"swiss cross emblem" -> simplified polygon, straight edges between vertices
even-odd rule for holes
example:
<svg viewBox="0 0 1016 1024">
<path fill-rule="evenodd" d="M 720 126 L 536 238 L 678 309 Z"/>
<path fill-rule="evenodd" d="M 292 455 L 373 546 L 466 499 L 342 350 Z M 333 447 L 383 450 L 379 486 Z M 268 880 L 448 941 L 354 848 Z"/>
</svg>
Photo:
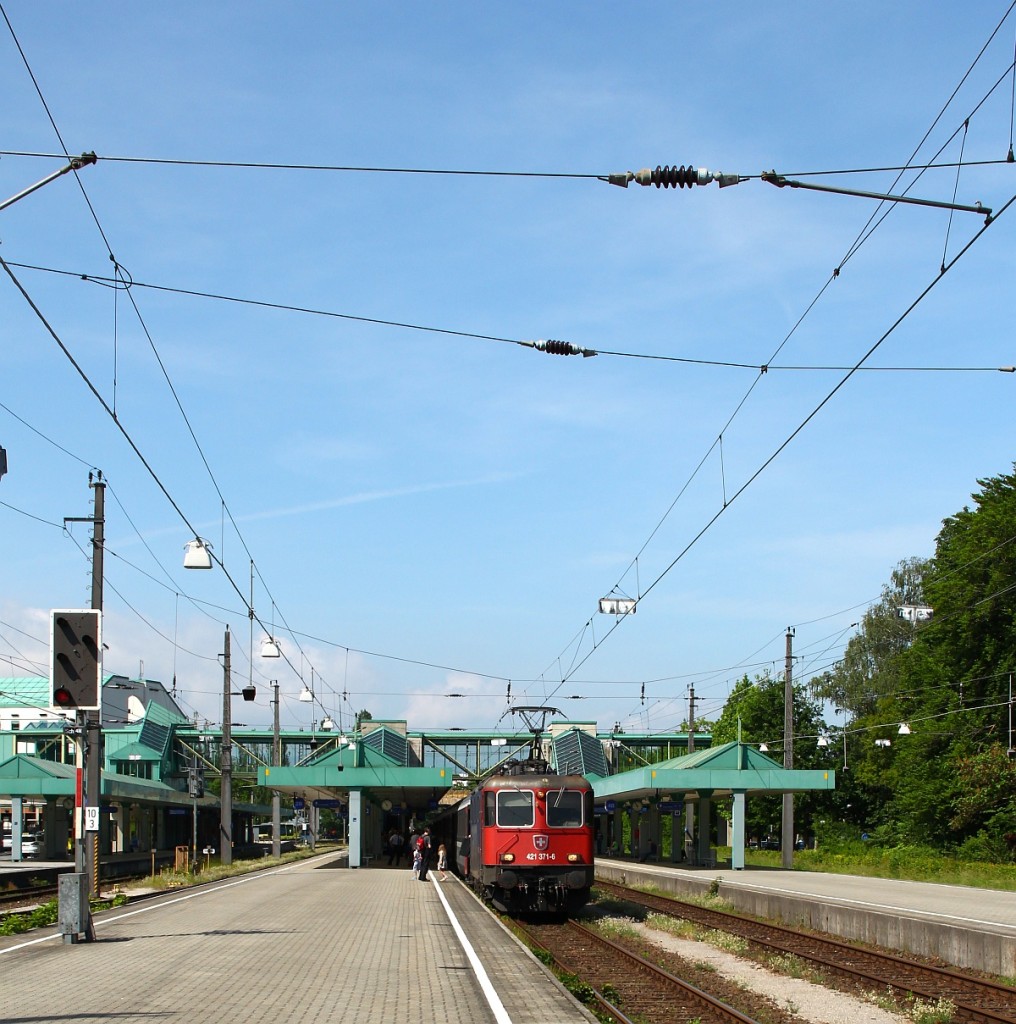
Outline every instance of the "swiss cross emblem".
<svg viewBox="0 0 1016 1024">
<path fill-rule="evenodd" d="M 533 840 L 535 849 L 539 851 L 545 851 L 549 845 L 549 837 L 546 835 L 541 835 L 534 835 Z"/>
</svg>

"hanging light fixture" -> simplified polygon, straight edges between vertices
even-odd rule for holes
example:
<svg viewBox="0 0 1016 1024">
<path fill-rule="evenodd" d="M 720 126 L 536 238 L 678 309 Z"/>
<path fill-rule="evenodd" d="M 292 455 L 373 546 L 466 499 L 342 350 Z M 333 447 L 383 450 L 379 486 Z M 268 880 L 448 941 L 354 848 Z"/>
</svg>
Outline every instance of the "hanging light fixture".
<svg viewBox="0 0 1016 1024">
<path fill-rule="evenodd" d="M 759 752 L 768 752 L 769 749 L 767 744 L 764 742 L 759 745 Z"/>
<path fill-rule="evenodd" d="M 261 658 L 279 658 L 281 655 L 281 649 L 277 640 L 272 636 L 266 636 L 262 642 L 261 653 Z"/>
<path fill-rule="evenodd" d="M 822 747 L 829 747 L 829 741 L 828 737 L 824 735 L 820 735 L 817 740 L 817 746 Z"/>
<path fill-rule="evenodd" d="M 330 716 L 326 716 L 322 721 L 320 727 L 322 731 L 330 731 L 333 729 L 334 725 L 333 721 Z"/>
<path fill-rule="evenodd" d="M 899 724 L 898 733 L 900 735 L 907 735 L 911 734 L 911 730 L 909 724 L 905 722 Z"/>
<path fill-rule="evenodd" d="M 185 545 L 184 567 L 188 569 L 211 569 L 213 565 L 211 550 L 212 545 L 201 538 L 197 537 Z"/>
<path fill-rule="evenodd" d="M 298 699 L 302 702 L 314 702 L 314 694 L 305 684 L 302 689 Z"/>
</svg>

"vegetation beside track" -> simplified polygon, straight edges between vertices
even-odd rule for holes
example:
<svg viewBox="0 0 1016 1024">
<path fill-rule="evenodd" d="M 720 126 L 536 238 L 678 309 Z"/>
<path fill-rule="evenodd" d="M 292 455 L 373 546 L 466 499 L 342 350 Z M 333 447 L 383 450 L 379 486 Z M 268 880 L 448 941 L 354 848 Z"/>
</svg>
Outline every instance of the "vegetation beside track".
<svg viewBox="0 0 1016 1024">
<path fill-rule="evenodd" d="M 1016 865 L 965 860 L 928 847 L 913 845 L 886 848 L 858 841 L 840 841 L 812 850 L 794 851 L 794 870 L 961 885 L 979 888 L 1016 891 Z M 745 855 L 746 866 L 781 867 L 780 851 L 746 850 Z M 718 859 L 730 861 L 730 847 L 717 849 Z"/>
</svg>

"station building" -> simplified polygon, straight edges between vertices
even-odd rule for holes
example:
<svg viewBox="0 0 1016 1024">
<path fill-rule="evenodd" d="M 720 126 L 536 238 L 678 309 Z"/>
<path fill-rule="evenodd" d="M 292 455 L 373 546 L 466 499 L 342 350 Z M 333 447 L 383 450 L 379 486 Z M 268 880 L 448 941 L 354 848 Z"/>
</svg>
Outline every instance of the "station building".
<svg viewBox="0 0 1016 1024">
<path fill-rule="evenodd" d="M 280 764 L 273 764 L 274 730 L 233 726 L 230 731 L 231 837 L 234 858 L 261 855 L 259 826 L 271 820 L 271 792 L 282 793 L 289 822 L 296 822 L 310 843 L 326 837 L 349 841 L 349 867 L 365 866 L 382 853 L 390 830 L 407 831 L 469 793 L 476 783 L 505 761 L 528 755 L 532 733 L 456 729 L 414 733 L 405 721 L 366 720 L 347 732 L 317 724 L 306 730 L 279 730 Z M 833 771 L 792 771 L 741 742 L 712 748 L 709 734 L 695 733 L 690 754 L 688 733 L 628 733 L 599 731 L 594 721 L 550 721 L 541 737 L 543 755 L 559 774 L 585 774 L 594 784 L 599 851 L 681 860 L 707 867 L 715 863 L 713 844 L 733 847 L 732 867 L 744 867 L 744 801 L 754 795 L 835 788 Z M 101 862 L 167 862 L 176 850 L 218 849 L 224 838 L 218 785 L 224 756 L 222 730 L 189 719 L 161 683 L 112 675 L 104 678 L 99 853 Z M 0 682 L 0 813 L 14 860 L 21 856 L 14 839 L 32 832 L 40 837 L 38 855 L 52 861 L 68 857 L 73 830 L 79 740 L 65 714 L 49 706 L 49 681 L 44 677 L 25 677 Z M 725 818 L 712 812 L 718 799 L 732 801 L 731 835 Z M 204 779 L 196 791 L 194 771 Z"/>
</svg>

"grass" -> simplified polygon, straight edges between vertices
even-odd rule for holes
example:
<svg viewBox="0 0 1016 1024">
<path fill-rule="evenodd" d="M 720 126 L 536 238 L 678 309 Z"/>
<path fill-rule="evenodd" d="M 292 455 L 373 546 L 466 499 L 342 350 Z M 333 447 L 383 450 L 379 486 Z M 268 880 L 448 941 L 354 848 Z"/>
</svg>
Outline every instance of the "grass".
<svg viewBox="0 0 1016 1024">
<path fill-rule="evenodd" d="M 130 884 L 137 888 L 154 889 L 170 889 L 213 881 L 266 869 L 287 863 L 307 859 L 327 851 L 319 844 L 316 849 L 302 848 L 282 854 L 279 858 L 265 857 L 252 860 L 237 860 L 229 865 L 223 865 L 217 860 L 213 859 L 207 862 L 199 860 L 192 871 L 182 872 L 165 869 L 153 878 L 149 876 L 145 879 Z"/>
<path fill-rule="evenodd" d="M 845 874 L 913 881 L 937 882 L 979 888 L 1016 891 L 1016 865 L 963 860 L 929 848 L 914 846 L 883 848 L 858 841 L 838 844 L 827 849 L 794 851 L 794 870 Z M 745 865 L 779 867 L 782 863 L 780 851 L 745 850 Z M 730 856 L 729 848 L 717 848 L 717 855 L 721 858 Z"/>
<path fill-rule="evenodd" d="M 58 901 L 51 900 L 29 911 L 9 913 L 0 919 L 0 935 L 10 935 L 21 934 L 35 928 L 51 926 L 58 921 Z M 119 893 L 110 901 L 101 900 L 91 901 L 90 905 L 93 912 L 126 904 L 129 900 L 125 894 Z"/>
<path fill-rule="evenodd" d="M 866 993 L 866 999 L 887 1012 L 907 1017 L 916 1024 L 949 1024 L 955 1012 L 955 1006 L 949 999 L 941 998 L 934 1002 L 923 1000 L 914 996 L 910 996 L 902 1002 L 889 990 L 884 993 L 874 992 Z"/>
</svg>

